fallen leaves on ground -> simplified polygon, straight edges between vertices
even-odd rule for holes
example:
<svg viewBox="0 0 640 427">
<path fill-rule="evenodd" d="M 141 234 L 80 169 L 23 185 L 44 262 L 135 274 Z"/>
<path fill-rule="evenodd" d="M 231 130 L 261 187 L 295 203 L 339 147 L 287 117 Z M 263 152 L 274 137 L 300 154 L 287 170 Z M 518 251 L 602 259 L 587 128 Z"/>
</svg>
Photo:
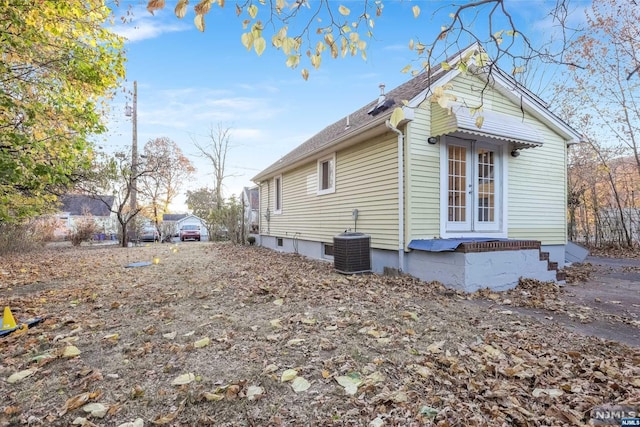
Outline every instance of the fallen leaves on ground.
<svg viewBox="0 0 640 427">
<path fill-rule="evenodd" d="M 572 334 L 558 325 L 545 325 L 514 313 L 502 317 L 435 283 L 425 283 L 406 276 L 342 275 L 333 272 L 331 264 L 255 247 L 193 242 L 176 245 L 151 245 L 133 248 L 102 247 L 57 249 L 39 254 L 17 255 L 0 260 L 5 300 L 17 318 L 43 317 L 44 321 L 24 333 L 1 338 L 0 380 L 4 388 L 0 424 L 41 426 L 94 425 L 137 426 L 148 425 L 351 425 L 355 426 L 464 425 L 588 425 L 591 411 L 598 404 L 639 404 L 640 351 L 620 344 Z M 506 293 L 481 292 L 476 296 L 507 307 L 521 304 L 566 310 L 558 304 L 560 288 L 538 282 L 526 282 Z M 125 269 L 132 262 L 152 260 L 155 255 L 164 261 L 144 267 Z"/>
</svg>

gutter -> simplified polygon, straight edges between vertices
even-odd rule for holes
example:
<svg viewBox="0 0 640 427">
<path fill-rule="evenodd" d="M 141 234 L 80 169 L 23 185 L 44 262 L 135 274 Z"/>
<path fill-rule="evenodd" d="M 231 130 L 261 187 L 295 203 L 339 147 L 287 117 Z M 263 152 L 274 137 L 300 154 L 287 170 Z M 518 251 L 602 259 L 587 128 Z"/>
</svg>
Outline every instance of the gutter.
<svg viewBox="0 0 640 427">
<path fill-rule="evenodd" d="M 391 124 L 390 120 L 385 120 L 385 126 L 397 134 L 398 148 L 398 222 L 399 220 L 398 229 L 398 268 L 400 272 L 404 272 L 404 248 L 405 244 L 404 237 L 404 173 L 403 169 L 404 163 L 404 134 L 398 129 Z"/>
</svg>

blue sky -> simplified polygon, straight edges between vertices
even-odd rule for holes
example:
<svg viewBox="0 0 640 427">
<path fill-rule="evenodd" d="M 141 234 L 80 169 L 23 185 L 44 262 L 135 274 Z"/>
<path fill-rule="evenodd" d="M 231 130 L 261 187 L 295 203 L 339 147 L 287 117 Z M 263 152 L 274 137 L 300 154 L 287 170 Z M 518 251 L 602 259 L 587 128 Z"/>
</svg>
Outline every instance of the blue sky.
<svg viewBox="0 0 640 427">
<path fill-rule="evenodd" d="M 110 130 L 97 141 L 107 152 L 130 149 L 132 138 L 132 120 L 124 115 L 125 103 L 135 80 L 138 86 L 138 141 L 139 151 L 149 139 L 167 137 L 176 142 L 197 168 L 196 176 L 182 186 L 182 193 L 202 187 L 213 187 L 212 166 L 199 153 L 194 144 L 208 145 L 210 128 L 220 125 L 231 128 L 231 147 L 227 160 L 227 176 L 223 188 L 225 196 L 239 193 L 244 186 L 252 186 L 251 178 L 323 128 L 377 98 L 380 84 L 385 83 L 387 92 L 412 77 L 399 71 L 417 58 L 407 45 L 411 39 L 427 42 L 433 39 L 451 11 L 448 1 L 385 2 L 383 15 L 375 21 L 374 40 L 368 40 L 367 60 L 363 61 L 360 56 L 332 60 L 326 55 L 319 70 L 310 69 L 310 78 L 305 82 L 300 73 L 302 66 L 292 70 L 285 66 L 285 55 L 269 47 L 261 57 L 245 49 L 240 41 L 243 18 L 236 17 L 234 4 L 229 1 L 222 11 L 215 5 L 206 17 L 206 29 L 203 34 L 194 27 L 192 10 L 182 21 L 174 16 L 175 1 L 167 0 L 167 7 L 153 16 L 145 10 L 146 3 L 122 0 L 115 15 L 119 16 L 131 6 L 132 22 L 114 27 L 114 31 L 127 37 L 127 74 L 121 93 L 112 101 L 107 123 Z M 511 0 L 506 3 L 521 30 L 534 40 L 549 36 L 554 30 L 545 14 L 552 2 L 525 0 Z M 531 75 L 533 90 L 539 92 L 554 75 L 554 70 L 544 68 Z M 586 1 L 579 1 L 571 19 L 577 23 L 581 22 Z M 187 212 L 182 195 L 172 206 L 173 213 Z M 418 19 L 414 19 L 411 9 L 417 3 L 423 12 Z M 361 1 L 343 1 L 355 13 Z M 475 25 L 478 30 L 486 29 L 480 19 Z"/>
</svg>

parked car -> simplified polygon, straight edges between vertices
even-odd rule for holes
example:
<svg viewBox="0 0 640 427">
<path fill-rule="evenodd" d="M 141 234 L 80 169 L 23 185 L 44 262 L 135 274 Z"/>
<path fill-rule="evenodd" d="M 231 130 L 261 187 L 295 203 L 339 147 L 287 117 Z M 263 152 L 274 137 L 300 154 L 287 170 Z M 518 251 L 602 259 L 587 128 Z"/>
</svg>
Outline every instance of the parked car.
<svg viewBox="0 0 640 427">
<path fill-rule="evenodd" d="M 140 234 L 140 241 L 146 242 L 153 241 L 151 242 L 156 242 L 160 240 L 160 236 L 158 230 L 154 227 L 144 227 Z"/>
<path fill-rule="evenodd" d="M 179 234 L 181 241 L 190 240 L 195 240 L 200 241 L 201 239 L 200 226 L 191 224 L 186 224 L 181 227 Z"/>
</svg>

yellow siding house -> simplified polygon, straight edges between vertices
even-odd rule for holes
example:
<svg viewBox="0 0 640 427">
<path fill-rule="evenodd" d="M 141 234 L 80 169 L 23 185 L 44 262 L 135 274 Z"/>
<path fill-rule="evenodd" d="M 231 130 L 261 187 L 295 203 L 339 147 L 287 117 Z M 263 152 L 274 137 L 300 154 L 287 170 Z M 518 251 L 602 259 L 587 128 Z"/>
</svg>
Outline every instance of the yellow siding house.
<svg viewBox="0 0 640 427">
<path fill-rule="evenodd" d="M 474 59 L 484 54 L 479 46 L 474 45 L 448 59 L 450 69 L 434 68 L 385 93 L 383 85 L 379 98 L 324 129 L 254 177 L 260 193 L 260 218 L 258 244 L 273 249 L 331 261 L 337 266 L 351 255 L 350 240 L 364 238 L 367 252 L 355 258 L 370 264 L 357 271 L 400 271 L 428 281 L 437 280 L 451 287 L 471 291 L 481 288 L 506 289 L 515 286 L 521 277 L 550 281 L 564 280 L 557 271 L 564 263 L 566 234 L 566 146 L 580 141 L 580 135 L 548 110 L 545 103 L 495 66 L 487 67 L 474 66 Z M 464 59 L 467 67 L 456 67 Z"/>
</svg>

